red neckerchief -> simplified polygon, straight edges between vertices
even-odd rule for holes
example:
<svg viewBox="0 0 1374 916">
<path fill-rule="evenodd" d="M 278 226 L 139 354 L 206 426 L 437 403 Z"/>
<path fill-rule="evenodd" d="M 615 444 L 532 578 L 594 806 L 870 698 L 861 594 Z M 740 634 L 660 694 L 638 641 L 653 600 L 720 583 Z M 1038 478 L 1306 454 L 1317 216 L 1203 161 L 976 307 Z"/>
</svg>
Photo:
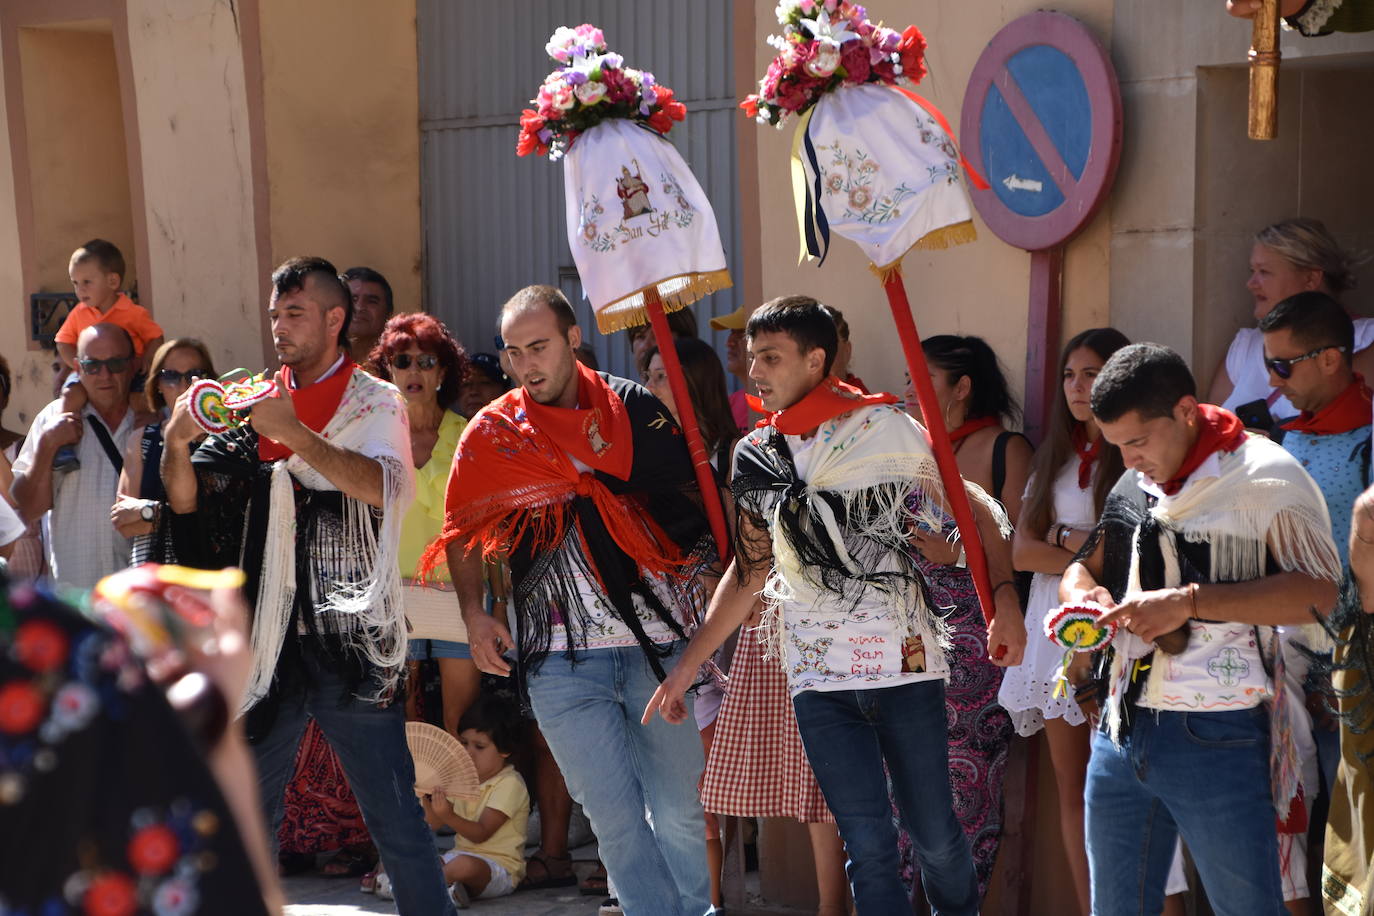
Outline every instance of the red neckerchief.
<svg viewBox="0 0 1374 916">
<path fill-rule="evenodd" d="M 1244 426 L 1235 414 L 1216 406 L 1200 403 L 1198 407 L 1199 429 L 1198 437 L 1173 477 L 1159 486 L 1168 497 L 1177 494 L 1190 475 L 1213 453 L 1219 451 L 1232 452 L 1239 448 L 1246 438 Z"/>
<path fill-rule="evenodd" d="M 1296 431 L 1317 435 L 1329 435 L 1349 432 L 1371 423 L 1371 388 L 1365 384 L 1362 374 L 1356 373 L 1350 385 L 1328 405 L 1314 414 L 1304 410 L 1300 416 L 1282 426 L 1283 430 Z"/>
<path fill-rule="evenodd" d="M 282 367 L 282 380 L 286 383 L 297 417 L 303 425 L 317 433 L 321 432 L 337 410 L 356 366 L 346 353 L 341 366 L 326 378 L 304 387 L 291 387 L 295 376 L 290 366 Z M 291 456 L 293 451 L 263 435 L 259 438 L 258 451 L 260 460 L 267 462 L 274 461 Z"/>
<path fill-rule="evenodd" d="M 766 410 L 760 399 L 752 395 L 746 396 L 751 408 L 764 416 L 756 425 L 759 429 L 770 425 L 785 435 L 805 435 L 827 421 L 862 406 L 897 403 L 898 397 L 889 393 L 867 394 L 831 375 L 827 377 L 800 400 L 784 410 L 773 413 Z"/>
<path fill-rule="evenodd" d="M 521 387 L 516 393 L 516 406 L 526 412 L 535 426 L 550 437 L 557 445 L 588 466 L 622 480 L 629 479 L 634 455 L 630 420 L 623 403 L 611 390 L 602 378 L 579 361 L 575 363 L 578 374 L 578 404 L 584 406 L 565 408 L 536 403 Z"/>
<path fill-rule="evenodd" d="M 957 443 L 976 431 L 999 424 L 1000 418 L 996 416 L 987 416 L 979 418 L 967 420 L 959 426 L 948 433 L 951 445 Z"/>
<path fill-rule="evenodd" d="M 1087 442 L 1086 430 L 1084 423 L 1075 423 L 1071 435 L 1071 442 L 1079 460 L 1078 471 L 1078 485 L 1081 490 L 1087 490 L 1091 484 L 1093 466 L 1100 455 L 1103 438 L 1100 433 L 1090 446 Z"/>
<path fill-rule="evenodd" d="M 857 389 L 866 395 L 872 393 L 862 380 L 851 372 L 841 380 L 845 383 Z"/>
<path fill-rule="evenodd" d="M 559 548 L 576 519 L 575 497 L 590 498 L 616 545 L 640 567 L 660 576 L 680 575 L 684 559 L 680 550 L 633 496 L 613 494 L 593 472 L 580 472 L 571 456 L 620 479 L 628 481 L 634 456 L 633 427 L 624 404 L 600 376 L 579 364 L 579 399 L 589 408 L 571 409 L 535 405 L 522 388 L 506 393 L 482 409 L 466 427 L 455 454 L 445 496 L 445 525 L 439 537 L 427 548 L 419 566 L 422 579 L 445 561 L 445 546 L 457 540 L 469 549 L 479 547 L 488 559 L 518 544 L 535 554 Z"/>
</svg>

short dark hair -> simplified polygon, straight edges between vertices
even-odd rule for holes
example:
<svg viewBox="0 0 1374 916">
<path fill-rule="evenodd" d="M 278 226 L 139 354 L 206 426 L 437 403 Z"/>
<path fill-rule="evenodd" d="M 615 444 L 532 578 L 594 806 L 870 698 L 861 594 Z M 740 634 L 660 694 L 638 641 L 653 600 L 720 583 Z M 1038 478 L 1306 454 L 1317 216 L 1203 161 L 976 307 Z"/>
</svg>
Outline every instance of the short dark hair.
<svg viewBox="0 0 1374 916">
<path fill-rule="evenodd" d="M 850 331 L 849 326 L 842 312 L 838 309 L 828 305 L 821 305 L 822 310 L 830 316 L 836 327 L 839 341 L 848 341 L 850 337 Z"/>
<path fill-rule="evenodd" d="M 383 289 L 387 316 L 393 315 L 394 310 L 394 300 L 392 288 L 386 278 L 379 272 L 369 267 L 363 266 L 356 266 L 344 271 L 341 277 L 345 285 L 354 280 L 376 284 Z"/>
<path fill-rule="evenodd" d="M 784 333 L 793 339 L 803 354 L 818 348 L 825 352 L 824 372 L 829 375 L 837 353 L 839 339 L 835 322 L 815 298 L 803 295 L 776 297 L 755 310 L 748 320 L 745 331 L 747 337 L 753 339 L 758 333 Z"/>
<path fill-rule="evenodd" d="M 274 300 L 284 295 L 302 290 L 310 277 L 315 277 L 325 300 L 320 303 L 325 309 L 339 307 L 345 310 L 345 319 L 339 333 L 338 346 L 347 348 L 349 344 L 348 332 L 353 313 L 351 294 L 332 263 L 320 257 L 293 257 L 282 264 L 270 275 L 273 288 L 272 296 Z M 337 302 L 329 303 L 328 298 L 334 298 Z"/>
<path fill-rule="evenodd" d="M 1137 411 L 1143 420 L 1169 416 L 1180 400 L 1186 396 L 1196 397 L 1196 383 L 1186 363 L 1178 353 L 1167 347 L 1156 343 L 1137 343 L 1120 348 L 1106 362 L 1093 384 L 1090 400 L 1091 411 L 1100 422 L 1115 422 L 1131 410 Z"/>
<path fill-rule="evenodd" d="M 498 317 L 498 330 L 508 315 L 536 306 L 542 306 L 553 312 L 561 333 L 566 337 L 571 328 L 577 324 L 576 314 L 563 292 L 555 287 L 542 284 L 534 284 L 519 290 L 504 303 Z"/>
<path fill-rule="evenodd" d="M 1353 320 L 1342 306 L 1332 297 L 1320 291 L 1304 291 L 1285 298 L 1259 321 L 1259 330 L 1264 333 L 1288 329 L 1298 345 L 1308 350 L 1326 346 L 1344 348 L 1345 357 L 1349 359 L 1354 350 L 1355 340 Z"/>
<path fill-rule="evenodd" d="M 471 706 L 463 713 L 458 724 L 458 733 L 471 729 L 488 735 L 497 749 L 502 753 L 511 754 L 518 750 L 523 721 L 515 705 L 501 694 L 482 692 Z"/>
<path fill-rule="evenodd" d="M 119 248 L 109 241 L 97 238 L 87 242 L 75 251 L 70 260 L 69 268 L 93 260 L 105 274 L 113 273 L 118 275 L 122 284 L 126 275 L 126 262 Z"/>
<path fill-rule="evenodd" d="M 936 335 L 922 341 L 923 351 L 930 363 L 947 373 L 951 386 L 967 375 L 971 384 L 966 419 L 996 417 L 1015 422 L 1020 412 L 995 352 L 982 338 L 976 336 Z"/>
</svg>

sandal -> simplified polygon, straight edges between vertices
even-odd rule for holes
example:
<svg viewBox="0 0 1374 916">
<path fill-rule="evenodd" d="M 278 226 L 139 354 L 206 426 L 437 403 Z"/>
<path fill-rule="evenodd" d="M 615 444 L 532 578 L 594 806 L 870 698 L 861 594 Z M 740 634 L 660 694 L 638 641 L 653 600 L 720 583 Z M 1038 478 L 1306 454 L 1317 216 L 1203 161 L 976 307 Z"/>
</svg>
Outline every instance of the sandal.
<svg viewBox="0 0 1374 916">
<path fill-rule="evenodd" d="M 373 869 L 375 862 L 372 857 L 364 853 L 345 849 L 340 851 L 333 857 L 322 865 L 319 870 L 322 876 L 334 878 L 360 878 Z"/>
<path fill-rule="evenodd" d="M 520 886 L 521 889 L 540 889 L 569 887 L 577 884 L 577 876 L 573 872 L 571 855 L 553 856 L 546 853 L 541 849 L 537 851 L 527 859 L 526 875 Z"/>
<path fill-rule="evenodd" d="M 579 894 L 583 896 L 599 896 L 604 897 L 608 895 L 608 877 L 605 865 L 598 860 L 594 869 L 579 884 Z"/>
<path fill-rule="evenodd" d="M 359 891 L 365 894 L 373 894 L 376 892 L 377 882 L 381 869 L 380 864 L 361 877 Z"/>
</svg>

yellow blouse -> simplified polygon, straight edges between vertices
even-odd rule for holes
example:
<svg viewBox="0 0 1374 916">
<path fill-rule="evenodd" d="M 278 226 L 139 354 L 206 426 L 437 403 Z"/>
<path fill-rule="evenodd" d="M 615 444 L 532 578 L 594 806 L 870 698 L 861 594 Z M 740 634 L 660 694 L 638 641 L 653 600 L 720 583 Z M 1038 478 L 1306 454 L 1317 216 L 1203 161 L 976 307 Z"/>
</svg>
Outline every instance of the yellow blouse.
<svg viewBox="0 0 1374 916">
<path fill-rule="evenodd" d="M 445 412 L 438 430 L 438 436 L 429 460 L 416 471 L 416 498 L 402 521 L 399 555 L 401 576 L 407 580 L 413 577 L 425 548 L 439 535 L 443 525 L 445 493 L 450 470 L 459 439 L 468 422 L 460 415 L 450 410 Z M 442 581 L 451 581 L 445 567 L 435 571 L 435 579 Z"/>
</svg>

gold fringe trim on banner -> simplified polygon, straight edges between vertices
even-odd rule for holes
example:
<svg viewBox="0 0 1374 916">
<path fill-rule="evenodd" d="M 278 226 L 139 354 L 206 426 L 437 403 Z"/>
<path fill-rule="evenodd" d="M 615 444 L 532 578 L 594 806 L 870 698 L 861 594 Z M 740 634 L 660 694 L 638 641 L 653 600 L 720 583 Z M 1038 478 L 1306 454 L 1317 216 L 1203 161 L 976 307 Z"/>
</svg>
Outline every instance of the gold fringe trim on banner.
<svg viewBox="0 0 1374 916">
<path fill-rule="evenodd" d="M 879 279 L 884 286 L 894 274 L 901 274 L 901 260 L 912 250 L 936 250 L 976 241 L 977 235 L 975 227 L 971 219 L 933 230 L 922 237 L 897 259 L 886 265 L 878 266 L 870 263 L 869 268 Z"/>
<path fill-rule="evenodd" d="M 646 293 L 656 292 L 666 314 L 685 308 L 709 294 L 733 286 L 728 268 L 714 271 L 686 273 L 660 280 L 596 310 L 598 328 L 602 334 L 610 334 L 620 330 L 649 323 Z"/>
</svg>

